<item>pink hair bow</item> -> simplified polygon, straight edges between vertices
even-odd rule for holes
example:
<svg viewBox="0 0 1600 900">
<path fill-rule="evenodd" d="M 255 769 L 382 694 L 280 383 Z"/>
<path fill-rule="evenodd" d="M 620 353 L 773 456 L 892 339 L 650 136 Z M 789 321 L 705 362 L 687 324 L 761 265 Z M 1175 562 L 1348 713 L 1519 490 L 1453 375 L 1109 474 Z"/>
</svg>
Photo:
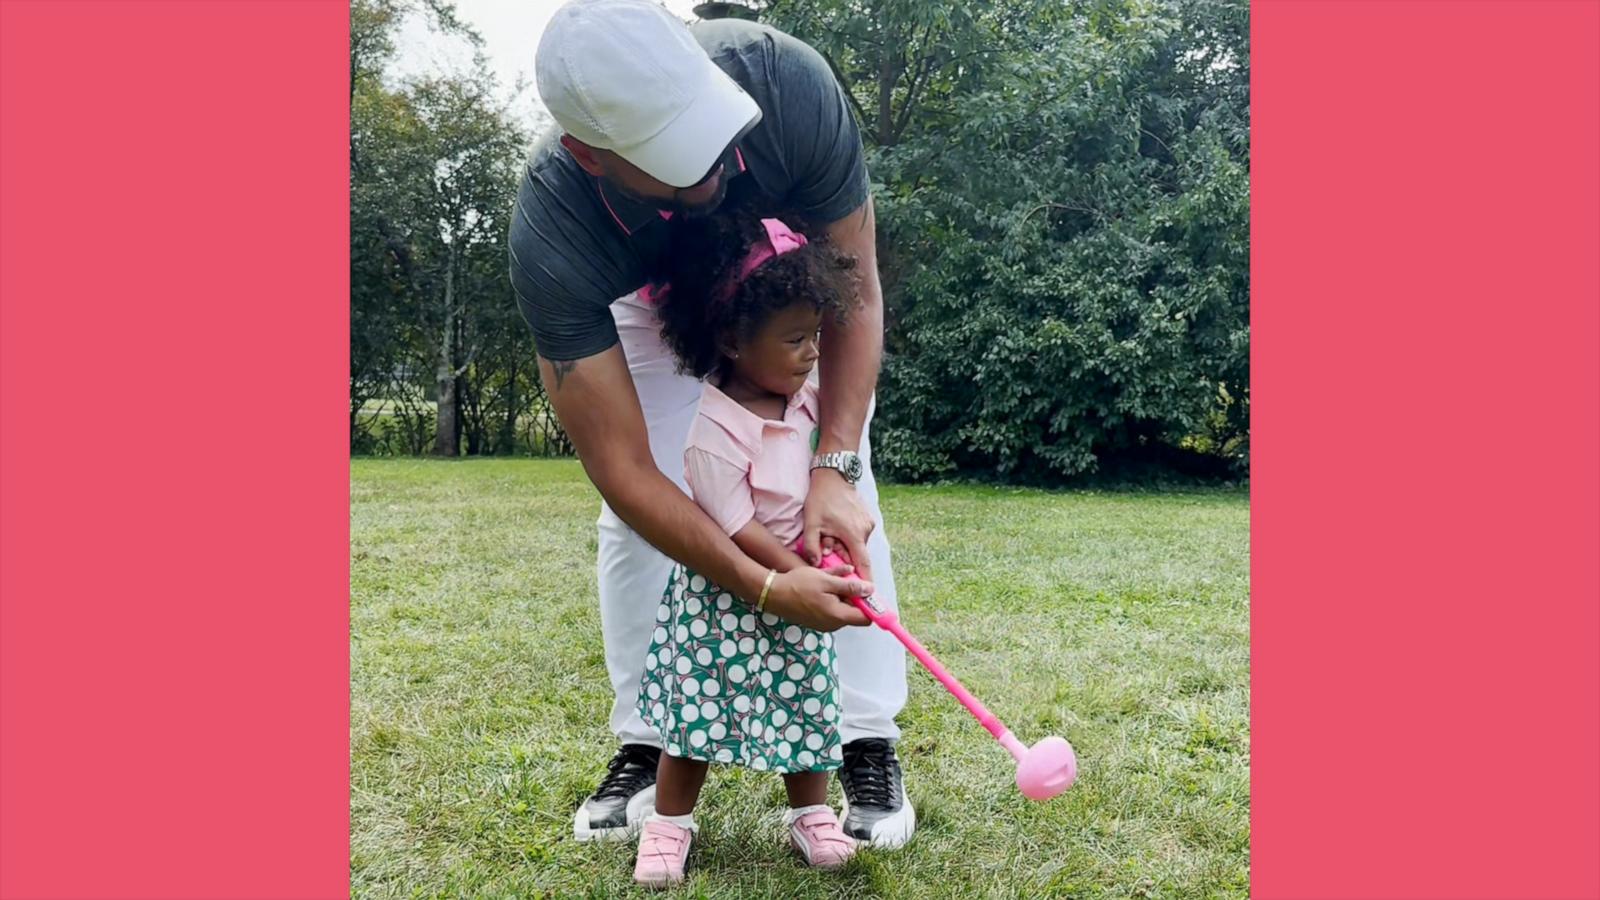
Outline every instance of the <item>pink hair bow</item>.
<svg viewBox="0 0 1600 900">
<path fill-rule="evenodd" d="M 809 243 L 804 235 L 795 232 L 778 219 L 770 218 L 761 220 L 766 239 L 757 241 L 750 249 L 741 263 L 737 277 L 728 282 L 717 294 L 718 302 L 726 301 L 740 285 L 759 267 L 774 257 L 799 249 Z M 656 303 L 668 292 L 669 285 L 648 284 L 639 290 L 640 298 L 648 303 Z"/>
<path fill-rule="evenodd" d="M 757 243 L 752 246 L 741 266 L 736 282 L 742 282 L 757 268 L 771 258 L 800 248 L 807 244 L 807 238 L 794 232 L 780 220 L 770 218 L 761 220 L 766 234 L 766 241 Z"/>
<path fill-rule="evenodd" d="M 772 258 L 798 249 L 809 243 L 804 236 L 793 231 L 779 219 L 769 218 L 761 221 L 765 234 L 765 240 L 760 240 L 753 244 L 741 264 L 737 277 L 728 283 L 719 293 L 719 300 L 725 300 L 757 269 Z"/>
</svg>

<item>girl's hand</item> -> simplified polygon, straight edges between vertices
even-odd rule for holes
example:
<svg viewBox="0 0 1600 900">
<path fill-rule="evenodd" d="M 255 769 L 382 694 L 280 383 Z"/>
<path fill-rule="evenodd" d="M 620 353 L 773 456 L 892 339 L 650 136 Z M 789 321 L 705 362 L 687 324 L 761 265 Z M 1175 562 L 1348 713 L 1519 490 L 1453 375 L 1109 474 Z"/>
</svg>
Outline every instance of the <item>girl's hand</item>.
<svg viewBox="0 0 1600 900">
<path fill-rule="evenodd" d="M 806 567 L 779 574 L 774 579 L 765 610 L 786 621 L 824 632 L 831 632 L 847 626 L 866 626 L 871 622 L 849 599 L 853 597 L 870 595 L 873 589 L 870 583 L 852 574 L 852 567 L 840 565 L 824 570 Z"/>
</svg>

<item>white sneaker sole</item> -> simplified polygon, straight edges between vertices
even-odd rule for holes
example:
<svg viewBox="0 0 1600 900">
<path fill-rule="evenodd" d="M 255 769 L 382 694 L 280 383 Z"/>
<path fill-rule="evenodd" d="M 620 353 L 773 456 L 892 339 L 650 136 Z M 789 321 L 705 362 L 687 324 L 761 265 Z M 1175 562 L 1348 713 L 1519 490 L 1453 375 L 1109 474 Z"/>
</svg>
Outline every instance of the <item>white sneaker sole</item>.
<svg viewBox="0 0 1600 900">
<path fill-rule="evenodd" d="M 637 836 L 645 818 L 654 812 L 656 791 L 655 785 L 651 785 L 634 795 L 626 806 L 626 825 L 607 828 L 591 828 L 588 819 L 588 810 L 581 805 L 575 815 L 573 825 L 574 838 L 579 842 L 613 842 L 629 840 Z"/>
<path fill-rule="evenodd" d="M 877 850 L 892 850 L 901 848 L 910 841 L 915 832 L 916 820 L 915 810 L 906 794 L 902 783 L 901 809 L 898 813 L 880 820 L 873 825 L 870 839 L 859 843 Z M 849 802 L 845 797 L 839 816 L 841 822 L 846 822 L 849 814 Z"/>
</svg>

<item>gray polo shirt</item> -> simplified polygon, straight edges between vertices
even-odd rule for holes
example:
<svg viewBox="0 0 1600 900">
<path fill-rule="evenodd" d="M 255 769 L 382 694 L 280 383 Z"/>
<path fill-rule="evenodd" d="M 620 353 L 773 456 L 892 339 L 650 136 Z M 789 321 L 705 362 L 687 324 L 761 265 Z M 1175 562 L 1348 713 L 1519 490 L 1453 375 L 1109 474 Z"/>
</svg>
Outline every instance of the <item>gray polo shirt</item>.
<svg viewBox="0 0 1600 900">
<path fill-rule="evenodd" d="M 587 357 L 608 349 L 619 341 L 609 304 L 643 286 L 662 248 L 669 223 L 653 208 L 629 200 L 581 169 L 559 143 L 561 130 L 555 126 L 538 139 L 521 181 L 510 229 L 510 275 L 520 310 L 532 328 L 539 355 L 559 362 Z M 711 58 L 751 96 L 763 112 L 762 121 L 737 144 L 738 173 L 731 173 L 723 209 L 750 207 L 763 216 L 790 212 L 821 223 L 835 222 L 856 210 L 867 199 L 868 185 L 860 134 L 848 101 L 824 59 L 810 46 L 775 29 L 742 20 L 724 19 L 694 24 L 692 31 Z"/>
</svg>

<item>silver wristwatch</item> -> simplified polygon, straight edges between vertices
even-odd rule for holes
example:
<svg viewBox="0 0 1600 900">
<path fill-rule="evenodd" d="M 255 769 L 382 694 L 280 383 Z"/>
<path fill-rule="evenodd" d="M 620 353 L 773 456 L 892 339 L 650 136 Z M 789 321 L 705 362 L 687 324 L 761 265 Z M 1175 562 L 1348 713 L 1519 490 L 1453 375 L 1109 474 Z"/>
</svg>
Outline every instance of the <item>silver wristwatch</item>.
<svg viewBox="0 0 1600 900">
<path fill-rule="evenodd" d="M 814 456 L 811 462 L 811 469 L 824 468 L 830 468 L 838 471 L 848 483 L 853 484 L 857 483 L 863 474 L 863 466 L 858 454 L 851 451 L 835 451 Z"/>
</svg>

